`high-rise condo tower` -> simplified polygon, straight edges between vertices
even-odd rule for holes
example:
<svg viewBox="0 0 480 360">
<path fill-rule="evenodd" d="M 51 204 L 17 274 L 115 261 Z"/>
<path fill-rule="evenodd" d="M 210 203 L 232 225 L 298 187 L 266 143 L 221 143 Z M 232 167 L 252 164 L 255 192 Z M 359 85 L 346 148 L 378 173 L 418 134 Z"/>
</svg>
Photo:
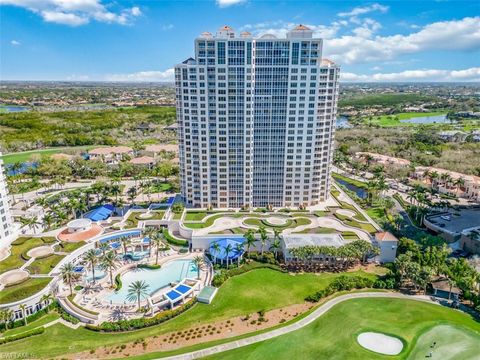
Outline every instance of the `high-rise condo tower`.
<svg viewBox="0 0 480 360">
<path fill-rule="evenodd" d="M 322 58 L 322 39 L 313 37 L 313 31 L 300 24 L 281 39 L 269 34 L 254 39 L 248 31 L 236 35 L 233 29 L 227 26 L 222 27 L 215 36 L 205 31 L 195 42 L 195 58 L 190 58 L 175 67 L 175 79 L 180 163 L 181 191 L 188 205 L 198 207 L 254 207 L 307 206 L 316 204 L 328 198 L 338 93 L 339 67 L 332 62 Z"/>
</svg>

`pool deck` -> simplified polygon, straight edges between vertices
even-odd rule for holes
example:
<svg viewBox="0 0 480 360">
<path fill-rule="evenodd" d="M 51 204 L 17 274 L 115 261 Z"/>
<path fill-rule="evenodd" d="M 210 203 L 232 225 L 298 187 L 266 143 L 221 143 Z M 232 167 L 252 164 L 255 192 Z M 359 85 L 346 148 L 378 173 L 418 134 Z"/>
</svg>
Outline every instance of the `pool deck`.
<svg viewBox="0 0 480 360">
<path fill-rule="evenodd" d="M 108 274 L 104 278 L 97 280 L 95 284 L 90 284 L 84 288 L 84 290 L 76 294 L 73 301 L 85 309 L 99 313 L 97 324 L 106 321 L 117 321 L 123 319 L 140 318 L 142 314 L 137 313 L 138 306 L 137 302 L 124 304 L 111 304 L 107 299 L 110 294 L 114 291 L 110 286 L 110 277 Z M 122 274 L 135 267 L 139 264 L 155 264 L 156 256 L 154 250 L 149 258 L 138 262 L 124 261 L 121 266 L 114 271 L 112 275 L 113 280 L 118 274 Z M 165 256 L 159 256 L 158 265 L 162 265 L 175 260 L 186 259 L 192 259 L 200 253 L 194 253 L 180 254 L 172 250 L 168 252 L 164 252 Z M 199 289 L 195 290 L 194 295 L 197 295 L 208 282 L 211 277 L 211 267 L 204 266 L 200 271 Z M 156 292 L 151 298 L 158 299 L 173 288 L 167 287 Z M 63 286 L 60 291 L 66 296 L 70 293 L 68 286 Z M 141 300 L 141 306 L 148 305 L 148 299 Z"/>
</svg>

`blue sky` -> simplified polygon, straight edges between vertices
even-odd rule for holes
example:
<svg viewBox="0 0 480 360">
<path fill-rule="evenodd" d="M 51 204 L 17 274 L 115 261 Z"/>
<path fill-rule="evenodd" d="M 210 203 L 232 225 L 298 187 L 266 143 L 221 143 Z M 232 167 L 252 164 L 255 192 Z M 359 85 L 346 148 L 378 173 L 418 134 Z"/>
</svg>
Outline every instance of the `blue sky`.
<svg viewBox="0 0 480 360">
<path fill-rule="evenodd" d="M 255 35 L 267 33 L 283 36 L 288 29 L 300 23 L 310 26 L 317 36 L 324 38 L 324 56 L 333 59 L 342 66 L 343 81 L 480 81 L 480 1 L 384 1 L 380 2 L 212 0 L 194 1 L 48 0 L 0 0 L 0 80 L 79 80 L 134 81 L 171 81 L 172 67 L 193 54 L 193 39 L 204 31 L 215 32 L 220 26 L 228 24 L 238 31 L 247 30 Z"/>
</svg>

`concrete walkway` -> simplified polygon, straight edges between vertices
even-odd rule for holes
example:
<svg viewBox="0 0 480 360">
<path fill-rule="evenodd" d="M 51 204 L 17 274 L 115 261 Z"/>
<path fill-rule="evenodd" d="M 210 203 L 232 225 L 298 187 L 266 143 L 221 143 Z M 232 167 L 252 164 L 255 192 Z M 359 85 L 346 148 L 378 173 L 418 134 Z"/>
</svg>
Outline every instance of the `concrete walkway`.
<svg viewBox="0 0 480 360">
<path fill-rule="evenodd" d="M 197 359 L 246 346 L 284 335 L 302 328 L 312 323 L 336 305 L 340 303 L 351 299 L 370 298 L 389 298 L 406 299 L 436 303 L 426 297 L 409 296 L 397 293 L 366 292 L 364 293 L 354 293 L 342 295 L 332 299 L 321 305 L 311 313 L 302 319 L 284 327 L 273 330 L 257 335 L 200 350 L 164 358 L 170 360 L 188 360 Z"/>
</svg>

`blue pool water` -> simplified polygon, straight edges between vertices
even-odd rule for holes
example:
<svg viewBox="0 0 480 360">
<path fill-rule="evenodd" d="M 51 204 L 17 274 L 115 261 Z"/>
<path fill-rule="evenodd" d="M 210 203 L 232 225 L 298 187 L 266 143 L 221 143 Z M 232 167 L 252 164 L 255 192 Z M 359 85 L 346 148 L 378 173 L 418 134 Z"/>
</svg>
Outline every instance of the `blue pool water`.
<svg viewBox="0 0 480 360">
<path fill-rule="evenodd" d="M 153 270 L 151 269 L 132 269 L 121 276 L 122 287 L 118 292 L 114 292 L 106 298 L 109 301 L 116 303 L 133 302 L 128 300 L 127 301 L 129 287 L 132 283 L 138 280 L 143 281 L 149 286 L 148 291 L 149 295 L 152 295 L 159 290 L 169 285 L 173 282 L 179 282 L 186 278 L 197 278 L 197 269 L 191 260 L 176 260 L 162 266 L 162 268 Z"/>
<path fill-rule="evenodd" d="M 108 274 L 101 268 L 96 266 L 95 269 L 95 280 L 99 280 L 105 277 Z M 88 267 L 88 269 L 85 275 L 86 281 L 90 282 L 91 281 L 93 280 L 93 275 L 91 269 L 91 267 Z"/>
</svg>

